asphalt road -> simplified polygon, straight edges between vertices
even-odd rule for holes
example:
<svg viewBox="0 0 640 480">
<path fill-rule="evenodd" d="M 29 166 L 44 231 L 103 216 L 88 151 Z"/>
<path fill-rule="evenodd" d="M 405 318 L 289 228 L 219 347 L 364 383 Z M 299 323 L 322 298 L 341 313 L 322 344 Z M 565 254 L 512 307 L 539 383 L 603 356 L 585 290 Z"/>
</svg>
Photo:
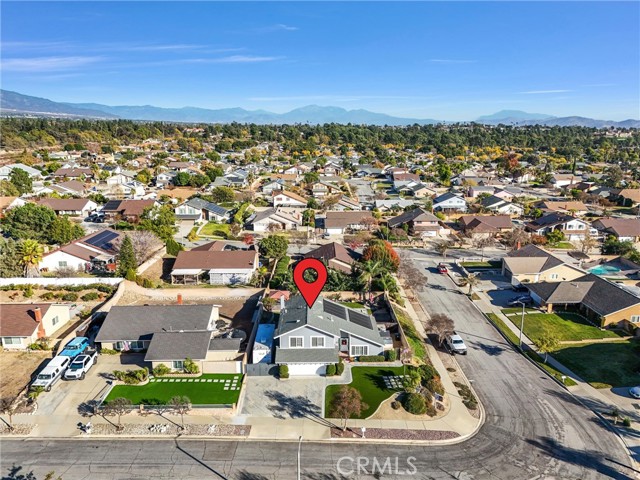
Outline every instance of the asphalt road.
<svg viewBox="0 0 640 480">
<path fill-rule="evenodd" d="M 449 313 L 470 349 L 469 355 L 457 358 L 485 406 L 487 420 L 479 433 L 464 443 L 448 446 L 402 446 L 387 444 L 302 444 L 302 478 L 316 480 L 367 478 L 474 479 L 567 479 L 638 478 L 619 440 L 592 412 L 576 402 L 570 395 L 508 346 L 465 297 L 455 292 L 449 277 L 425 271 L 427 267 L 433 268 L 440 259 L 412 253 L 408 256 L 427 276 L 414 280 L 416 285 L 429 283 L 418 296 L 430 313 Z M 3 478 L 15 478 L 33 472 L 38 480 L 51 470 L 65 480 L 88 479 L 212 479 L 275 480 L 296 478 L 297 443 L 270 443 L 205 440 L 57 440 L 3 440 L 0 446 L 0 461 Z M 385 466 L 373 470 L 374 458 L 378 466 Z M 19 470 L 10 476 L 14 464 Z M 358 474 L 358 456 L 362 468 Z"/>
</svg>

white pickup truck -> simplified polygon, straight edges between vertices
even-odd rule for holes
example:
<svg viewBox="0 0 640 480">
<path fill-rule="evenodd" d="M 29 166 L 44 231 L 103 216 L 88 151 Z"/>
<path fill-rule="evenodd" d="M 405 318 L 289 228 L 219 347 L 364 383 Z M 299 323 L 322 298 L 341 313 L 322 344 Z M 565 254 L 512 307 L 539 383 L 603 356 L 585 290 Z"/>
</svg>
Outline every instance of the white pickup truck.
<svg viewBox="0 0 640 480">
<path fill-rule="evenodd" d="M 64 374 L 64 379 L 69 380 L 84 379 L 86 374 L 93 365 L 97 363 L 98 353 L 94 350 L 86 350 L 83 354 L 79 355 L 73 360 Z"/>
<path fill-rule="evenodd" d="M 33 383 L 32 382 L 31 387 L 43 387 L 47 392 L 51 390 L 52 386 L 60 379 L 71 361 L 69 357 L 65 356 L 56 356 L 51 360 L 37 376 Z"/>
<path fill-rule="evenodd" d="M 458 334 L 454 332 L 453 334 L 446 337 L 445 343 L 449 351 L 453 354 L 458 353 L 458 354 L 467 355 L 467 348 L 462 338 Z"/>
</svg>

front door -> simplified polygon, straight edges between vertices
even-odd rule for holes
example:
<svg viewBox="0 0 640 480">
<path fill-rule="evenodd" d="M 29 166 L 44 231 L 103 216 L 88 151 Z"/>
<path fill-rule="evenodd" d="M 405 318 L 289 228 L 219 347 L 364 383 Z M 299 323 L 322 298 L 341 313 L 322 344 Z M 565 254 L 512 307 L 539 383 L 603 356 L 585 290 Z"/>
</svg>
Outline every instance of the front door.
<svg viewBox="0 0 640 480">
<path fill-rule="evenodd" d="M 349 351 L 348 338 L 340 338 L 340 352 L 348 352 Z"/>
</svg>

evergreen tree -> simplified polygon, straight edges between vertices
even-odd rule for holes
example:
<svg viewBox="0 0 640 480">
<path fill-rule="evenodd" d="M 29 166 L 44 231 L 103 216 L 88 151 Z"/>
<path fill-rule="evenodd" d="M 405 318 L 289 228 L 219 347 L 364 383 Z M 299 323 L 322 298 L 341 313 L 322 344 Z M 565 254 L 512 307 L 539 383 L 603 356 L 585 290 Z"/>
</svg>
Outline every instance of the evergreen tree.
<svg viewBox="0 0 640 480">
<path fill-rule="evenodd" d="M 118 254 L 118 269 L 117 271 L 119 276 L 125 276 L 129 270 L 137 270 L 137 262 L 131 238 L 126 234 L 121 244 L 120 250 Z"/>
</svg>

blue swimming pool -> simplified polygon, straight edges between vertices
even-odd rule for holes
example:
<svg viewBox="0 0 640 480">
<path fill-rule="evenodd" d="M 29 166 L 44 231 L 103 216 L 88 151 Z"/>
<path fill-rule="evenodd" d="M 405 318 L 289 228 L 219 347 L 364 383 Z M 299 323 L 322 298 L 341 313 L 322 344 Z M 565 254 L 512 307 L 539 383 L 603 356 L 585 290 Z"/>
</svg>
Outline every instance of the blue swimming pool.
<svg viewBox="0 0 640 480">
<path fill-rule="evenodd" d="M 620 269 L 617 267 L 609 265 L 599 265 L 588 270 L 590 274 L 591 273 L 597 275 L 608 275 L 615 274 L 620 272 Z"/>
</svg>

